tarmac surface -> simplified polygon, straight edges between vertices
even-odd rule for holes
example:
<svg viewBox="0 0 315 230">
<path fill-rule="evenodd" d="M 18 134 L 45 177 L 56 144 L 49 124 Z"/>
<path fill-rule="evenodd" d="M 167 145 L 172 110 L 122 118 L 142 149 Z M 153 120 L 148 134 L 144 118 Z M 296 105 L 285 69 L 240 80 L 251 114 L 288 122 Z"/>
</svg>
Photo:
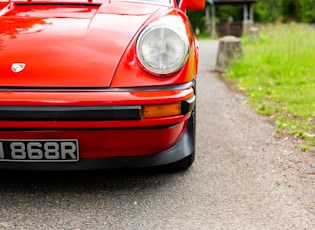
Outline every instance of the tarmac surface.
<svg viewBox="0 0 315 230">
<path fill-rule="evenodd" d="M 0 229 L 82 229 L 149 229 L 177 230 L 228 229 L 315 229 L 315 152 L 298 152 L 294 146 L 298 142 L 294 138 L 278 135 L 271 119 L 257 115 L 251 110 L 244 96 L 234 90 L 212 71 L 214 68 L 218 43 L 213 41 L 201 41 L 197 104 L 197 143 L 196 160 L 189 170 L 181 172 L 132 171 L 116 170 L 102 172 L 58 173 L 40 173 L 2 172 L 0 183 Z"/>
</svg>

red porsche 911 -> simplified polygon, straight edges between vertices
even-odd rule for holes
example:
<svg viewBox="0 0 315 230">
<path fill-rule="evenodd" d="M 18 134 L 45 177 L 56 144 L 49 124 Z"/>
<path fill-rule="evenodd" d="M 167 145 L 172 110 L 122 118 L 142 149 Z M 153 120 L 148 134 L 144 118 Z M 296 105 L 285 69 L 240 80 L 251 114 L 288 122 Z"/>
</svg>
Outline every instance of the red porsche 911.
<svg viewBox="0 0 315 230">
<path fill-rule="evenodd" d="M 117 168 L 150 167 L 166 165 L 178 169 L 188 168 L 194 162 L 195 148 L 195 117 L 196 83 L 198 60 L 198 43 L 186 14 L 186 10 L 202 10 L 206 0 L 16 0 L 0 0 L 0 169 L 29 170 L 75 170 Z"/>
</svg>

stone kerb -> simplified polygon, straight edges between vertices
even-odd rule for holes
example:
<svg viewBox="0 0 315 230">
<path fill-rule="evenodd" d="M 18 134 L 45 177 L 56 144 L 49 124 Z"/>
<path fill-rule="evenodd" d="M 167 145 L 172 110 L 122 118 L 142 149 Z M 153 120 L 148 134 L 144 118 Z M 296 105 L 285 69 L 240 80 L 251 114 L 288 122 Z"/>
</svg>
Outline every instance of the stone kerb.
<svg viewBox="0 0 315 230">
<path fill-rule="evenodd" d="M 238 59 L 242 57 L 242 43 L 240 39 L 234 36 L 225 36 L 220 39 L 217 56 L 216 65 L 216 71 L 223 72 L 225 72 L 230 65 L 232 64 L 235 59 Z"/>
</svg>

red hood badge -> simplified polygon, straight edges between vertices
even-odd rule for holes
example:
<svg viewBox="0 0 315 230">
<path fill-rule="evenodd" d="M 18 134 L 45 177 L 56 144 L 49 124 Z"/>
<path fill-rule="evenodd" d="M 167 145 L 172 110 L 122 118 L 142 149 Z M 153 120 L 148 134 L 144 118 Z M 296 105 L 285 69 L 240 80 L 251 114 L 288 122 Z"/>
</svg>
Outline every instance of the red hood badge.
<svg viewBox="0 0 315 230">
<path fill-rule="evenodd" d="M 25 67 L 27 65 L 23 63 L 13 63 L 11 67 L 11 70 L 15 73 L 21 72 Z"/>
</svg>

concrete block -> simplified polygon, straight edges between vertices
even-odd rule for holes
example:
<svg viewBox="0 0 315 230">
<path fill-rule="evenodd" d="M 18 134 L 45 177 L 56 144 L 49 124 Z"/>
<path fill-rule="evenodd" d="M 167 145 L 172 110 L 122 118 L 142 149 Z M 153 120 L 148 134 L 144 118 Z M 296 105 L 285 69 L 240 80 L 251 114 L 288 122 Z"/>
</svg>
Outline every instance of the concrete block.
<svg viewBox="0 0 315 230">
<path fill-rule="evenodd" d="M 222 38 L 221 37 L 219 44 L 216 63 L 216 70 L 220 72 L 225 72 L 230 65 L 232 64 L 235 59 L 238 59 L 242 57 L 242 52 L 243 54 L 242 47 L 242 43 L 240 39 L 236 37 L 232 36 L 226 36 Z"/>
</svg>

